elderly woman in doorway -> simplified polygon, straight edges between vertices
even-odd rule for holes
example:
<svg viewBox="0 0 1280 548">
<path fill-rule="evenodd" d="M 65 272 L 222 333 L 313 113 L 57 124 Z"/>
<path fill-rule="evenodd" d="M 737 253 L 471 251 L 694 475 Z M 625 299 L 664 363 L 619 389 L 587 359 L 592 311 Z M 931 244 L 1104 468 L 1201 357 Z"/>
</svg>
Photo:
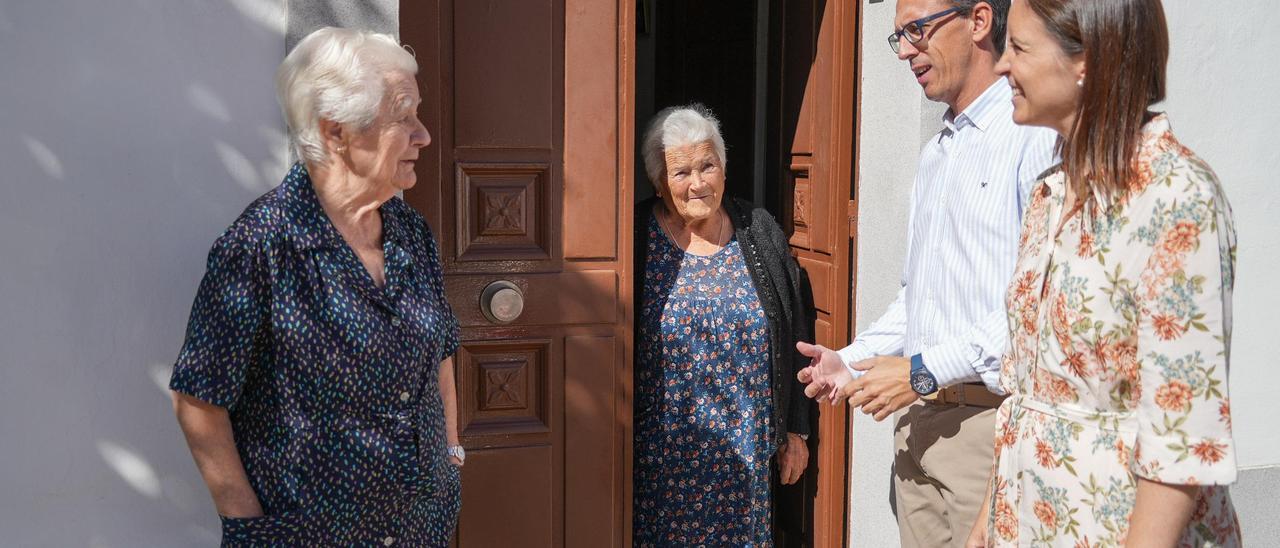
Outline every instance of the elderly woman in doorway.
<svg viewBox="0 0 1280 548">
<path fill-rule="evenodd" d="M 812 300 L 781 228 L 765 210 L 725 197 L 725 147 L 716 118 L 701 105 L 663 110 L 653 118 L 642 141 L 645 168 L 658 196 L 639 204 L 635 217 L 638 315 L 635 400 L 634 541 L 637 546 L 772 546 L 771 471 L 784 485 L 797 482 L 807 467 L 812 401 L 802 396 L 803 387 L 796 381 L 796 371 L 809 362 L 795 351 L 795 341 L 812 336 Z"/>
<path fill-rule="evenodd" d="M 431 138 L 416 113 L 420 100 L 414 58 L 391 36 L 327 27 L 303 39 L 278 68 L 277 87 L 298 161 L 280 185 L 253 202 L 213 245 L 191 314 L 186 339 L 170 381 L 177 418 L 221 517 L 224 546 L 447 546 L 460 508 L 460 468 L 464 456 L 458 443 L 452 355 L 458 345 L 458 324 L 444 296 L 437 246 L 424 219 L 395 195 L 415 185 L 415 160 Z"/>
<path fill-rule="evenodd" d="M 1051 128 L 1060 133 L 1061 165 L 1043 175 L 1028 205 L 1018 260 L 1007 296 L 1011 342 L 1002 362 L 1001 382 L 1010 396 L 998 410 L 993 474 L 984 510 L 971 533 L 968 546 L 1240 546 L 1240 531 L 1227 488 L 1237 477 L 1228 394 L 1232 294 L 1236 251 L 1233 217 L 1221 184 L 1211 168 L 1175 138 L 1166 115 L 1149 110 L 1164 98 L 1169 41 L 1161 0 L 1017 0 L 1010 9 L 1008 47 L 996 70 L 1007 76 L 1013 89 L 1014 122 Z"/>
</svg>

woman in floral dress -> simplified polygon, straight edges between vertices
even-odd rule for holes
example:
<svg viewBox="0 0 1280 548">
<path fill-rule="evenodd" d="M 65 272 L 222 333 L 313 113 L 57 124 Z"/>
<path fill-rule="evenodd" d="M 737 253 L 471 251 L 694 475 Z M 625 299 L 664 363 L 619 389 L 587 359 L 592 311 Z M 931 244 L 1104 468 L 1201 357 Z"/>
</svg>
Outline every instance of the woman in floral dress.
<svg viewBox="0 0 1280 548">
<path fill-rule="evenodd" d="M 1168 38 L 1160 0 L 1017 0 L 1010 12 L 1009 46 L 998 68 L 1012 82 L 1017 123 L 1052 127 L 1061 134 L 1061 165 L 1042 176 L 1026 213 L 1018 263 L 1007 295 L 1011 341 L 1003 361 L 1002 384 L 1011 395 L 998 411 L 995 461 L 987 505 L 969 540 L 969 546 L 1239 546 L 1241 533 L 1226 487 L 1237 478 L 1227 384 L 1236 239 L 1229 205 L 1214 172 L 1172 135 L 1168 119 L 1147 109 L 1163 99 Z"/>
<path fill-rule="evenodd" d="M 816 410 L 794 375 L 809 361 L 797 352 L 795 342 L 812 338 L 813 314 L 798 265 L 790 255 L 786 236 L 767 211 L 725 196 L 724 145 L 716 119 L 700 105 L 665 109 L 654 117 L 643 143 L 646 170 L 659 197 L 639 203 L 636 213 L 636 294 L 638 301 L 635 395 L 634 542 L 636 546 L 764 547 L 773 545 L 775 524 L 785 531 L 787 523 L 771 512 L 777 495 L 770 475 L 784 485 L 797 483 L 808 465 L 807 439 Z"/>
</svg>

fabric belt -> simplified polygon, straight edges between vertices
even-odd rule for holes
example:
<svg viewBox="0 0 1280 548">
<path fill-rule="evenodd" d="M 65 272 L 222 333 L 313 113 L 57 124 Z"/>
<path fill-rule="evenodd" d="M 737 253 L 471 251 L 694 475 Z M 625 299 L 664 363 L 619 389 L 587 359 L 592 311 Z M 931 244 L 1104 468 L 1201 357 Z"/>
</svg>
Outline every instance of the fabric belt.
<svg viewBox="0 0 1280 548">
<path fill-rule="evenodd" d="M 1081 424 L 1104 431 L 1110 431 L 1124 433 L 1136 433 L 1139 428 L 1139 421 L 1136 412 L 1125 412 L 1121 413 L 1082 408 L 1071 405 L 1056 405 L 1041 401 L 1026 395 L 1019 394 L 1010 398 L 1010 405 L 1015 406 L 1061 420 L 1065 420 Z"/>
<path fill-rule="evenodd" d="M 938 405 L 948 405 L 971 406 L 987 408 L 995 408 L 1000 406 L 1006 397 L 991 393 L 983 383 L 965 383 L 941 389 L 930 395 L 923 398 L 927 403 Z"/>
</svg>

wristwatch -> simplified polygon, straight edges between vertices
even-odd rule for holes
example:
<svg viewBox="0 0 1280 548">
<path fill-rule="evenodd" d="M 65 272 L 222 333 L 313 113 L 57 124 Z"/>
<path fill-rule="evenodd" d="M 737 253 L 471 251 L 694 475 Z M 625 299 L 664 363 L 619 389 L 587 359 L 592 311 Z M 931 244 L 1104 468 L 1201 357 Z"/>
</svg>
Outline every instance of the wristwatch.
<svg viewBox="0 0 1280 548">
<path fill-rule="evenodd" d="M 918 394 L 922 396 L 927 396 L 937 391 L 938 389 L 937 381 L 933 374 L 925 367 L 921 354 L 916 354 L 911 357 L 911 367 L 909 379 L 912 389 Z"/>
<path fill-rule="evenodd" d="M 447 455 L 458 459 L 460 465 L 465 463 L 466 454 L 465 453 L 465 449 L 460 445 L 454 445 L 447 448 Z"/>
</svg>

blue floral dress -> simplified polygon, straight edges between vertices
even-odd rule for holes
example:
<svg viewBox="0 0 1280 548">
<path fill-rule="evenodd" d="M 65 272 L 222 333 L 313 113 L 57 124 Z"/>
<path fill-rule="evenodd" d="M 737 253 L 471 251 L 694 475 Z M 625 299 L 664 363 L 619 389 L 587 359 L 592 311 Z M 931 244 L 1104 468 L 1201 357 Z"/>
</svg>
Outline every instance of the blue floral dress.
<svg viewBox="0 0 1280 548">
<path fill-rule="evenodd" d="M 176 364 L 169 388 L 228 409 L 240 459 L 266 515 L 253 518 L 222 518 L 223 546 L 448 546 L 460 507 L 459 471 L 447 461 L 444 417 L 438 365 L 458 348 L 459 326 L 445 298 L 437 246 L 423 217 L 396 197 L 382 205 L 386 284 L 379 288 L 323 212 L 304 165 L 296 164 L 282 184 L 253 203 L 214 244 L 191 314 L 186 340 Z"/>
<path fill-rule="evenodd" d="M 685 253 L 661 231 L 655 217 L 650 216 L 647 256 L 643 289 L 636 392 L 634 542 L 638 546 L 768 546 L 772 544 L 769 462 L 774 450 L 770 441 L 772 409 L 769 360 L 770 348 L 767 321 L 736 238 L 715 254 L 706 257 Z"/>
</svg>

